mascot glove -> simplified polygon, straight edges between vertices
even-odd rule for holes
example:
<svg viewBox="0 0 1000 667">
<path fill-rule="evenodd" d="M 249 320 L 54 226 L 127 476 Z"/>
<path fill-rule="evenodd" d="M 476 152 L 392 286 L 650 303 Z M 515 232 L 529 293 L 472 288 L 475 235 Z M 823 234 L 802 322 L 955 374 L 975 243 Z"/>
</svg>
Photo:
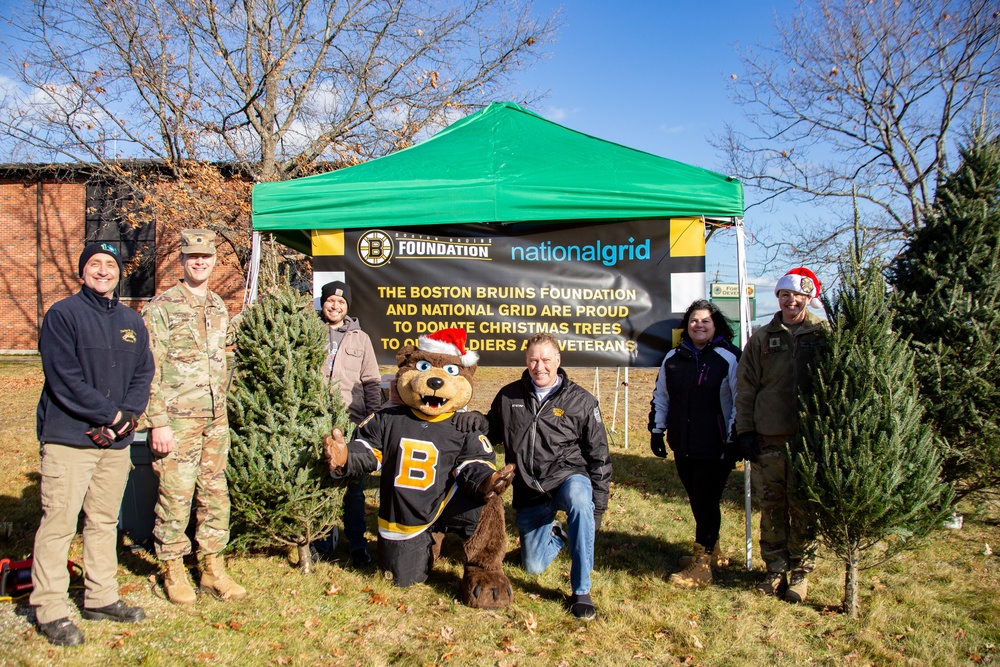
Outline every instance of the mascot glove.
<svg viewBox="0 0 1000 667">
<path fill-rule="evenodd" d="M 117 438 L 116 433 L 108 426 L 95 426 L 86 432 L 87 436 L 100 448 L 108 448 L 114 443 Z"/>
<path fill-rule="evenodd" d="M 599 531 L 602 525 L 603 512 L 598 512 L 594 511 L 594 519 L 595 533 Z"/>
<path fill-rule="evenodd" d="M 493 473 L 481 482 L 477 490 L 484 500 L 489 500 L 495 495 L 502 495 L 511 482 L 514 476 L 515 468 L 514 464 L 508 464 L 498 471 Z"/>
<path fill-rule="evenodd" d="M 323 439 L 323 455 L 331 473 L 338 476 L 343 475 L 345 466 L 348 458 L 348 452 L 342 431 L 338 428 L 334 427 L 330 435 L 325 435 Z"/>
<path fill-rule="evenodd" d="M 665 433 L 654 433 L 656 432 L 650 434 L 650 447 L 653 454 L 658 457 L 663 458 L 667 456 L 665 441 Z"/>
<path fill-rule="evenodd" d="M 456 412 L 452 418 L 452 422 L 456 429 L 463 433 L 477 432 L 480 433 L 486 433 L 489 428 L 489 423 L 487 417 L 480 412 L 476 411 L 468 411 L 464 412 Z"/>
<path fill-rule="evenodd" d="M 754 431 L 739 434 L 737 439 L 741 455 L 744 459 L 753 462 L 757 462 L 760 453 L 761 439 L 759 435 Z"/>
<path fill-rule="evenodd" d="M 133 412 L 123 410 L 119 420 L 110 425 L 110 429 L 116 434 L 118 439 L 124 438 L 135 430 L 137 423 L 137 417 Z"/>
</svg>

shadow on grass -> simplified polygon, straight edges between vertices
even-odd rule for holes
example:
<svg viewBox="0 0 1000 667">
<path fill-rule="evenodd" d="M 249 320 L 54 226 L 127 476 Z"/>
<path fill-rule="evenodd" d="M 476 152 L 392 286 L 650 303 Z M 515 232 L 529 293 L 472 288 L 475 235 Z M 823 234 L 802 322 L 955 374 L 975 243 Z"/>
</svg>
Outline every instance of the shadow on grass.
<svg viewBox="0 0 1000 667">
<path fill-rule="evenodd" d="M 41 517 L 40 494 L 40 484 L 41 476 L 37 471 L 24 474 L 29 483 L 20 490 L 20 496 L 0 495 L 0 521 L 9 525 L 9 536 L 6 532 L 7 527 L 3 527 L 0 536 L 3 545 L 0 558 L 8 558 L 12 560 L 23 560 L 30 556 L 36 531 Z"/>
</svg>

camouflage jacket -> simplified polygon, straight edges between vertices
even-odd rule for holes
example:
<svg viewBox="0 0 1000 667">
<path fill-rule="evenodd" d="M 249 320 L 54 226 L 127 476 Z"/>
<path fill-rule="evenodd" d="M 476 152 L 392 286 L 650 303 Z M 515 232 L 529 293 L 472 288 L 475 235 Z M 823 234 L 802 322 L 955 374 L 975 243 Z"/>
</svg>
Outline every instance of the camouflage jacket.
<svg viewBox="0 0 1000 667">
<path fill-rule="evenodd" d="M 228 311 L 221 297 L 209 290 L 202 309 L 201 299 L 180 283 L 150 301 L 143 310 L 143 318 L 149 333 L 150 345 L 155 363 L 155 371 L 144 421 L 147 427 L 166 426 L 169 418 L 200 417 L 219 417 L 225 414 L 228 377 L 226 363 L 226 339 L 229 322 Z M 205 322 L 198 322 L 203 314 Z"/>
</svg>

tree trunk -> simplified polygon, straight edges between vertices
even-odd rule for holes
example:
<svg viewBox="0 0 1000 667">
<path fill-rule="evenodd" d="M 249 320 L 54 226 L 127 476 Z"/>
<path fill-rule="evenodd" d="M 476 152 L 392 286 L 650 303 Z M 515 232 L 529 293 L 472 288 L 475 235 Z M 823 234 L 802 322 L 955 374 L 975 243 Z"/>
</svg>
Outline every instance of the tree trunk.
<svg viewBox="0 0 1000 667">
<path fill-rule="evenodd" d="M 852 618 L 858 618 L 859 606 L 858 598 L 859 586 L 859 568 L 860 552 L 856 549 L 851 549 L 848 559 L 845 562 L 845 588 L 842 606 L 842 611 L 847 614 Z"/>
<path fill-rule="evenodd" d="M 302 574 L 311 574 L 313 571 L 313 565 L 312 556 L 309 542 L 305 544 L 301 544 L 297 546 L 299 563 L 298 564 Z"/>
</svg>

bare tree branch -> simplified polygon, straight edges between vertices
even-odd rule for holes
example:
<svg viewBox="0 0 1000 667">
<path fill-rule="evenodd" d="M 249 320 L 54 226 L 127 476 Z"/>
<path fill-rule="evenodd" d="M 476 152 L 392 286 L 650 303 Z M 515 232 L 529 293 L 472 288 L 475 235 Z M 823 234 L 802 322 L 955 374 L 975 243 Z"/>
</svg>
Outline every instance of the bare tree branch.
<svg viewBox="0 0 1000 667">
<path fill-rule="evenodd" d="M 843 0 L 801 1 L 793 19 L 779 24 L 776 42 L 741 54 L 745 73 L 733 83 L 733 98 L 745 111 L 747 124 L 729 125 L 714 143 L 727 158 L 729 172 L 743 181 L 752 200 L 747 209 L 770 202 L 826 202 L 833 214 L 798 230 L 791 244 L 797 253 L 821 253 L 837 259 L 843 241 L 852 231 L 854 189 L 869 229 L 868 244 L 892 252 L 919 226 L 957 145 L 950 134 L 954 125 L 964 126 L 982 109 L 995 109 L 1000 81 L 1000 0 L 911 0 L 906 2 Z"/>
</svg>

